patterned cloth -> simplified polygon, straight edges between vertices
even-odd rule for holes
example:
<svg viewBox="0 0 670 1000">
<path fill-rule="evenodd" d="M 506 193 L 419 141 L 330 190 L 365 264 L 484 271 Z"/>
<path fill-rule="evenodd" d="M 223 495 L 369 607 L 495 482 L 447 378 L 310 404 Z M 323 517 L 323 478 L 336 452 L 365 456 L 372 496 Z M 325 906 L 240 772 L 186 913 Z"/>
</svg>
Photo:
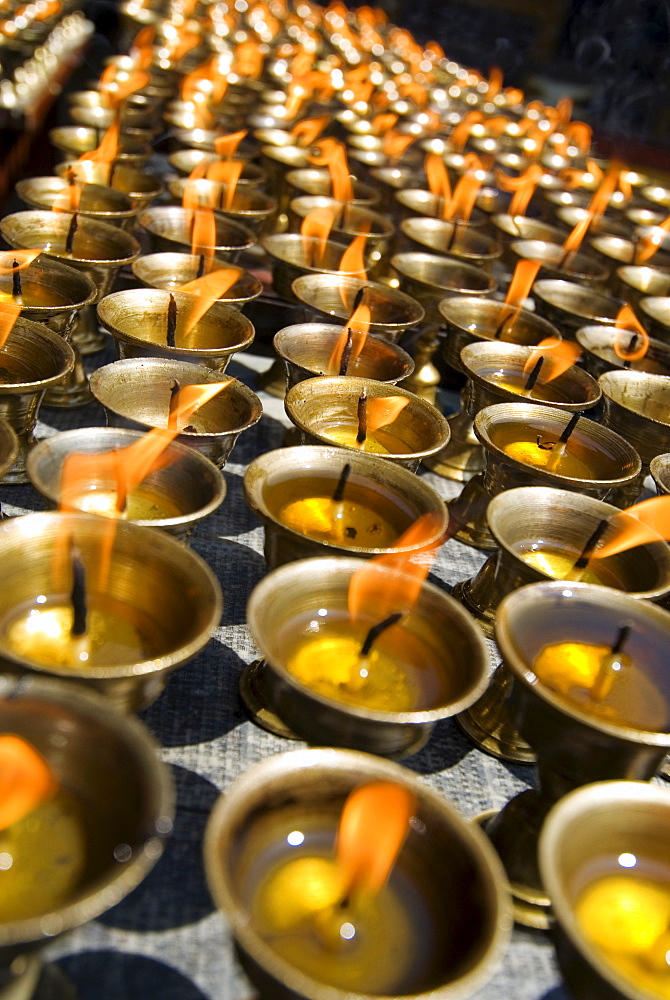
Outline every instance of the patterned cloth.
<svg viewBox="0 0 670 1000">
<path fill-rule="evenodd" d="M 217 912 L 206 887 L 202 855 L 203 832 L 214 801 L 240 773 L 264 757 L 301 745 L 272 736 L 248 721 L 238 696 L 238 681 L 244 666 L 258 656 L 246 626 L 245 605 L 251 590 L 265 572 L 262 528 L 246 505 L 241 481 L 247 464 L 258 454 L 281 445 L 287 423 L 281 402 L 259 391 L 266 412 L 257 426 L 239 438 L 225 470 L 227 496 L 222 506 L 196 529 L 192 546 L 216 572 L 224 592 L 224 617 L 211 642 L 198 657 L 173 674 L 164 693 L 141 717 L 162 747 L 162 758 L 171 767 L 178 792 L 175 831 L 164 855 L 143 884 L 103 917 L 55 942 L 47 953 L 73 981 L 82 1000 L 246 1000 L 255 992 L 238 965 L 223 916 Z M 402 763 L 453 802 L 464 817 L 471 818 L 486 810 L 495 809 L 532 782 L 532 768 L 501 763 L 474 747 L 451 719 L 438 724 L 425 749 Z M 566 1000 L 548 936 L 516 930 L 500 971 L 475 996 L 480 1000 Z M 447 589 L 476 572 L 486 556 L 451 539 L 441 550 L 431 575 L 433 582 Z M 104 426 L 105 418 L 97 402 L 76 410 L 41 409 L 37 437 L 78 426 Z M 45 502 L 30 486 L 1 486 L 0 501 L 6 514 L 15 515 L 46 508 Z M 257 371 L 269 366 L 269 356 L 237 355 L 227 371 L 256 389 Z M 423 475 L 446 500 L 458 494 L 460 486 L 423 471 Z M 91 358 L 96 367 L 113 360 L 112 349 Z M 496 663 L 496 651 L 491 642 L 491 667 Z"/>
</svg>

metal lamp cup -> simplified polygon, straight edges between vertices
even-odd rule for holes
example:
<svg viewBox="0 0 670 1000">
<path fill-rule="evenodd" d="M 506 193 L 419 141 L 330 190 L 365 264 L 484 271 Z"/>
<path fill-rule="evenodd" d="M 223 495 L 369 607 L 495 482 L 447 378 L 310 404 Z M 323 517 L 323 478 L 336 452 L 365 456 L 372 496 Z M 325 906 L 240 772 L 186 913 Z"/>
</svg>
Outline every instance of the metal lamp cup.
<svg viewBox="0 0 670 1000">
<path fill-rule="evenodd" d="M 301 972 L 279 956 L 262 938 L 250 913 L 250 898 L 257 885 L 241 877 L 236 858 L 248 856 L 259 830 L 265 834 L 269 851 L 286 837 L 284 827 L 292 812 L 329 830 L 331 843 L 346 796 L 362 784 L 381 781 L 397 783 L 417 796 L 416 814 L 422 834 L 411 831 L 397 863 L 401 871 L 406 863 L 420 886 L 425 878 L 425 893 L 440 901 L 435 907 L 434 925 L 441 961 L 430 980 L 413 982 L 406 987 L 405 997 L 465 1000 L 489 979 L 501 959 L 509 934 L 510 915 L 509 898 L 497 858 L 475 827 L 465 823 L 449 803 L 403 767 L 366 754 L 330 749 L 310 749 L 273 756 L 248 770 L 216 804 L 205 833 L 205 859 L 208 882 L 215 901 L 227 918 L 244 967 L 256 987 L 273 1000 L 342 1000 L 352 992 L 329 985 Z M 453 943 L 458 940 L 456 959 Z"/>
<path fill-rule="evenodd" d="M 587 418 L 580 418 L 570 437 L 572 452 L 579 455 L 588 472 L 586 476 L 571 476 L 518 460 L 506 453 L 505 447 L 512 442 L 536 442 L 537 437 L 556 442 L 573 416 L 546 405 L 528 403 L 502 402 L 484 408 L 474 417 L 474 433 L 485 449 L 485 469 L 468 482 L 460 495 L 449 502 L 449 511 L 457 538 L 466 544 L 489 550 L 497 547 L 488 527 L 486 510 L 492 498 L 507 489 L 519 486 L 553 486 L 608 500 L 619 506 L 626 506 L 634 502 L 642 488 L 640 456 L 623 437 Z"/>
<path fill-rule="evenodd" d="M 198 409 L 175 440 L 201 452 L 219 468 L 223 468 L 240 434 L 254 426 L 262 416 L 261 401 L 244 383 L 213 370 L 190 362 L 154 357 L 124 359 L 98 369 L 91 375 L 91 389 L 94 396 L 104 408 L 109 426 L 146 430 L 156 427 L 167 427 L 172 389 L 177 381 L 180 386 L 228 383 L 223 390 Z"/>
<path fill-rule="evenodd" d="M 38 950 L 56 937 L 99 916 L 127 896 L 146 876 L 162 855 L 165 838 L 171 833 L 174 811 L 174 791 L 168 769 L 160 760 L 158 748 L 143 724 L 112 709 L 103 699 L 70 684 L 26 674 L 19 677 L 0 675 L 0 731 L 13 733 L 29 742 L 48 762 L 60 787 L 83 806 L 88 847 L 86 873 L 61 906 L 37 916 L 3 922 L 0 926 L 0 987 L 14 998 L 32 996 L 31 979 L 39 976 Z M 14 972 L 18 966 L 26 969 L 23 974 Z"/>
<path fill-rule="evenodd" d="M 247 622 L 255 643 L 264 658 L 256 672 L 246 679 L 253 691 L 292 733 L 315 744 L 346 747 L 398 758 L 413 754 L 425 744 L 436 722 L 463 710 L 480 696 L 487 684 L 488 654 L 484 640 L 470 615 L 450 596 L 432 584 L 424 583 L 417 601 L 402 624 L 411 635 L 420 636 L 437 655 L 450 694 L 438 696 L 435 702 L 411 711 L 382 711 L 346 704 L 315 692 L 292 676 L 287 667 L 288 647 L 304 633 L 306 613 L 324 608 L 331 616 L 348 618 L 347 594 L 351 577 L 364 565 L 379 575 L 379 585 L 398 576 L 398 572 L 353 558 L 329 556 L 295 561 L 273 570 L 253 590 L 247 606 Z M 377 623 L 368 611 L 361 620 L 371 626 Z"/>
<path fill-rule="evenodd" d="M 122 521 L 116 523 L 109 575 L 105 587 L 105 601 L 117 602 L 120 616 L 143 616 L 158 632 L 161 645 L 130 662 L 126 659 L 110 666 L 82 664 L 69 670 L 54 663 L 47 666 L 16 651 L 4 635 L 0 637 L 0 663 L 6 671 L 60 677 L 72 684 L 93 688 L 105 695 L 109 703 L 126 712 L 142 709 L 155 700 L 162 691 L 170 673 L 193 657 L 207 644 L 220 619 L 222 604 L 221 586 L 206 563 L 187 547 L 162 532 Z M 109 537 L 110 520 L 91 514 L 49 512 L 26 515 L 0 522 L 0 555 L 4 569 L 0 592 L 0 617 L 8 619 L 25 603 L 31 604 L 37 595 L 59 594 L 63 586 L 54 574 L 59 565 L 54 555 L 65 534 L 72 532 L 85 568 L 98 566 L 105 539 Z"/>
<path fill-rule="evenodd" d="M 163 452 L 161 467 L 149 473 L 142 481 L 140 489 L 146 501 L 145 516 L 123 515 L 125 520 L 142 526 L 158 528 L 186 543 L 198 523 L 216 510 L 224 500 L 226 492 L 225 481 L 214 464 L 198 451 L 174 441 Z M 34 487 L 56 507 L 62 502 L 62 474 L 64 464 L 71 454 L 95 455 L 130 446 L 145 436 L 139 431 L 109 427 L 86 428 L 61 432 L 44 439 L 30 450 L 26 465 L 27 475 Z M 68 497 L 68 509 L 77 509 L 94 513 L 103 513 L 96 506 L 96 493 L 103 491 L 106 497 L 116 491 L 116 481 L 102 474 L 92 478 L 79 497 Z"/>
<path fill-rule="evenodd" d="M 196 300 L 191 294 L 182 292 L 171 293 L 161 289 L 130 289 L 112 293 L 104 298 L 97 307 L 99 321 L 115 340 L 118 358 L 158 357 L 189 361 L 209 367 L 217 371 L 224 371 L 234 353 L 248 348 L 254 340 L 254 327 L 248 319 L 237 310 L 217 299 L 187 333 L 180 325 L 179 316 L 186 314 Z M 174 345 L 167 344 L 167 318 L 171 295 L 176 304 L 177 322 Z"/>
<path fill-rule="evenodd" d="M 152 244 L 153 252 L 190 252 L 192 245 L 192 233 L 193 211 L 177 206 L 162 206 L 150 207 L 138 216 L 138 223 L 148 234 Z M 215 213 L 215 232 L 213 244 L 207 247 L 223 260 L 235 261 L 241 252 L 248 249 L 255 244 L 256 238 L 249 228 Z"/>
<path fill-rule="evenodd" d="M 291 285 L 295 279 L 308 274 L 335 274 L 355 278 L 359 271 L 341 271 L 341 264 L 346 248 L 343 244 L 332 240 L 323 240 L 294 233 L 277 233 L 264 236 L 260 242 L 271 261 L 273 288 L 279 297 L 290 302 L 297 302 Z"/>
<path fill-rule="evenodd" d="M 201 257 L 188 253 L 166 252 L 140 256 L 132 265 L 133 274 L 144 286 L 171 291 L 178 291 L 181 285 L 195 280 L 200 277 Z M 249 272 L 243 270 L 238 278 L 219 300 L 224 304 L 239 309 L 259 296 L 262 292 L 262 282 Z M 207 273 L 228 268 L 230 265 L 214 258 L 209 267 Z"/>
<path fill-rule="evenodd" d="M 18 447 L 12 464 L 4 475 L 4 481 L 10 483 L 24 483 L 28 481 L 25 469 L 26 458 L 35 441 L 34 433 L 40 406 L 47 391 L 62 383 L 74 369 L 75 356 L 69 344 L 59 335 L 40 323 L 35 323 L 19 317 L 0 351 L 0 417 L 10 425 L 16 436 Z"/>
<path fill-rule="evenodd" d="M 273 339 L 273 348 L 285 364 L 287 389 L 306 379 L 327 374 L 331 356 L 345 328 L 333 324 L 317 323 L 302 323 L 286 327 L 276 333 Z M 395 384 L 412 374 L 415 365 L 411 357 L 396 344 L 379 336 L 368 335 L 360 354 L 347 365 L 347 376 L 370 378 L 391 384 Z"/>
<path fill-rule="evenodd" d="M 509 489 L 492 498 L 487 509 L 487 519 L 490 531 L 498 545 L 498 550 L 489 557 L 475 576 L 456 585 L 454 593 L 477 619 L 488 636 L 492 636 L 498 605 L 505 595 L 525 584 L 547 579 L 555 579 L 557 575 L 523 559 L 535 549 L 566 556 L 566 566 L 577 560 L 599 522 L 616 515 L 618 508 L 592 497 L 561 489 L 534 486 Z M 670 589 L 670 548 L 660 540 L 637 546 L 589 566 L 599 583 L 644 599 L 659 601 Z"/>
<path fill-rule="evenodd" d="M 371 313 L 369 331 L 396 342 L 400 334 L 422 322 L 425 314 L 423 306 L 412 297 L 384 284 L 366 281 L 354 277 L 329 274 L 306 274 L 294 280 L 292 284 L 293 295 L 296 299 L 319 315 L 346 321 L 352 314 L 356 297 L 361 288 L 365 289 L 363 303 L 369 307 Z"/>
<path fill-rule="evenodd" d="M 467 264 L 476 265 L 489 271 L 496 260 L 502 256 L 502 246 L 498 241 L 482 233 L 479 227 L 471 228 L 466 224 L 442 220 L 437 218 L 409 217 L 400 223 L 400 233 L 416 248 L 458 259 Z"/>
<path fill-rule="evenodd" d="M 139 209 L 133 206 L 129 197 L 121 191 L 96 183 L 86 183 L 75 187 L 81 192 L 76 211 L 80 215 L 130 231 L 134 226 Z M 58 176 L 42 176 L 20 179 L 16 185 L 16 194 L 29 208 L 50 211 L 60 198 L 66 205 L 70 187 L 68 179 Z"/>
<path fill-rule="evenodd" d="M 366 537 L 364 531 L 342 543 L 314 538 L 283 522 L 281 511 L 281 498 L 286 495 L 303 499 L 334 493 L 344 466 L 350 468 L 345 496 L 352 497 L 373 514 L 394 525 L 399 535 L 423 515 L 433 514 L 435 527 L 430 538 L 424 538 L 416 548 L 438 541 L 446 534 L 448 520 L 444 503 L 437 493 L 423 480 L 404 468 L 371 455 L 344 453 L 340 448 L 304 445 L 274 450 L 258 457 L 246 468 L 244 486 L 247 503 L 264 524 L 264 554 L 270 570 L 296 559 L 327 555 L 354 555 L 367 559 L 390 551 L 410 553 L 414 548 L 380 547 L 373 534 Z"/>
<path fill-rule="evenodd" d="M 534 283 L 531 293 L 539 314 L 553 324 L 567 337 L 574 337 L 577 330 L 585 326 L 594 324 L 613 325 L 623 302 L 594 289 L 583 287 L 578 283 L 561 279 L 540 279 Z"/>
<path fill-rule="evenodd" d="M 638 371 L 619 370 L 605 373 L 599 380 L 603 395 L 603 421 L 606 426 L 626 438 L 637 451 L 642 459 L 644 476 L 648 474 L 650 463 L 655 456 L 670 450 L 670 381 L 664 376 Z"/>
<path fill-rule="evenodd" d="M 408 402 L 390 426 L 398 449 L 383 456 L 385 461 L 395 462 L 415 472 L 423 459 L 443 448 L 449 439 L 449 426 L 446 420 L 434 406 L 412 393 L 399 387 L 374 380 L 348 377 L 315 377 L 296 384 L 285 395 L 285 409 L 289 418 L 299 431 L 302 444 L 337 445 L 347 452 L 360 453 L 361 448 L 339 444 L 333 433 L 336 428 L 357 429 L 357 408 L 360 397 L 364 390 L 369 398 L 396 396 L 406 398 Z"/>
<path fill-rule="evenodd" d="M 140 245 L 130 234 L 114 226 L 84 217 L 76 217 L 76 230 L 70 252 L 67 248 L 68 236 L 75 219 L 72 213 L 32 210 L 9 215 L 0 221 L 0 234 L 14 248 L 29 249 L 42 246 L 44 254 L 75 269 L 90 278 L 97 290 L 97 302 L 108 292 L 121 268 L 132 263 L 140 255 Z M 93 305 L 81 309 L 69 335 L 74 348 L 82 353 L 94 353 L 104 347 L 106 338 L 98 331 Z M 59 405 L 80 405 L 91 400 L 82 366 L 78 366 L 76 372 L 78 379 L 74 385 L 68 387 Z"/>
<path fill-rule="evenodd" d="M 576 582 L 554 581 L 534 584 L 512 592 L 501 603 L 496 624 L 496 637 L 505 665 L 513 675 L 508 704 L 512 722 L 538 755 L 539 788 L 522 792 L 485 823 L 485 830 L 501 857 L 514 891 L 516 918 L 532 926 L 545 926 L 550 899 L 540 877 L 537 858 L 538 837 L 549 808 L 571 789 L 597 781 L 620 778 L 648 782 L 657 771 L 670 744 L 670 728 L 648 729 L 602 716 L 554 692 L 535 674 L 534 663 L 546 644 L 569 642 L 610 645 L 624 621 L 632 627 L 626 648 L 633 664 L 659 687 L 659 700 L 667 697 L 662 676 L 663 653 L 670 637 L 670 614 L 653 605 L 612 589 Z"/>
<path fill-rule="evenodd" d="M 614 326 L 596 325 L 580 328 L 576 334 L 576 339 L 582 349 L 582 362 L 585 368 L 595 379 L 608 372 L 625 369 L 630 371 L 643 372 L 658 375 L 670 375 L 670 344 L 649 337 L 644 355 L 634 360 L 626 360 L 627 345 L 633 334 Z M 621 353 L 617 354 L 616 346 Z"/>
<path fill-rule="evenodd" d="M 561 972 L 572 993 L 580 1000 L 643 1000 L 650 995 L 643 986 L 622 975 L 587 938 L 577 919 L 576 904 L 578 896 L 588 882 L 600 872 L 612 873 L 612 862 L 619 857 L 634 856 L 635 863 L 631 878 L 638 869 L 667 865 L 666 847 L 670 830 L 670 812 L 667 790 L 636 781 L 602 781 L 574 790 L 560 800 L 547 815 L 539 840 L 539 863 L 542 881 L 550 898 L 555 921 L 552 935 Z"/>
</svg>

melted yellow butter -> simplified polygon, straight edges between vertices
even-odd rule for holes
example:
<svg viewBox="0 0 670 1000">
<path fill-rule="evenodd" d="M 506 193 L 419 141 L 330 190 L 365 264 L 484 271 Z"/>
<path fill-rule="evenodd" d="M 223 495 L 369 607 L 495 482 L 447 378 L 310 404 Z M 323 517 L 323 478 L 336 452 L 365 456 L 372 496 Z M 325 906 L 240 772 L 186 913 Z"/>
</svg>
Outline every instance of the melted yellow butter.
<svg viewBox="0 0 670 1000">
<path fill-rule="evenodd" d="M 86 636 L 73 638 L 71 632 L 73 613 L 71 605 L 44 605 L 22 611 L 5 626 L 1 643 L 15 655 L 45 666 L 72 669 L 84 667 L 133 663 L 146 658 L 145 644 L 139 631 L 132 622 L 119 615 L 93 607 L 89 608 Z"/>
<path fill-rule="evenodd" d="M 598 879 L 585 888 L 578 899 L 575 912 L 580 927 L 585 937 L 600 951 L 603 959 L 639 989 L 647 990 L 664 1000 L 670 999 L 670 887 L 637 875 L 615 874 Z"/>
<path fill-rule="evenodd" d="M 563 476 L 576 479 L 593 479 L 592 474 L 586 464 L 568 451 L 563 450 L 562 446 L 556 446 L 556 450 L 552 448 L 542 448 L 534 442 L 526 441 L 517 441 L 505 445 L 503 450 L 509 457 L 524 464 L 556 473 Z"/>
<path fill-rule="evenodd" d="M 316 540 L 347 547 L 355 546 L 377 548 L 387 548 L 393 545 L 400 533 L 381 515 L 365 505 L 348 500 L 337 502 L 325 497 L 311 497 L 290 502 L 279 510 L 278 519 L 289 528 Z"/>
<path fill-rule="evenodd" d="M 417 707 L 418 690 L 407 665 L 374 647 L 366 657 L 360 656 L 361 642 L 354 637 L 332 635 L 309 639 L 300 646 L 287 663 L 288 672 L 310 690 L 337 701 L 381 711 L 411 711 Z"/>
<path fill-rule="evenodd" d="M 50 799 L 0 833 L 0 923 L 33 917 L 50 911 L 66 903 L 81 880 L 85 864 L 85 838 L 77 804 L 73 798 L 61 789 Z"/>
</svg>

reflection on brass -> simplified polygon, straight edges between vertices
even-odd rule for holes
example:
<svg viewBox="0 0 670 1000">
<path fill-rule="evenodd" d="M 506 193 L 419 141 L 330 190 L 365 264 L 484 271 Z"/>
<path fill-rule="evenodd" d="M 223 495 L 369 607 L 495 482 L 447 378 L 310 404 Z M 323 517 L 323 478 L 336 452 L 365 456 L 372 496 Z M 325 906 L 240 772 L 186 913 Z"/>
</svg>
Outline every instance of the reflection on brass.
<svg viewBox="0 0 670 1000">
<path fill-rule="evenodd" d="M 603 393 L 603 421 L 605 425 L 623 436 L 639 452 L 643 465 L 643 474 L 648 475 L 650 461 L 657 455 L 670 450 L 670 386 L 665 376 L 636 371 L 610 371 L 601 376 L 599 380 Z"/>
</svg>

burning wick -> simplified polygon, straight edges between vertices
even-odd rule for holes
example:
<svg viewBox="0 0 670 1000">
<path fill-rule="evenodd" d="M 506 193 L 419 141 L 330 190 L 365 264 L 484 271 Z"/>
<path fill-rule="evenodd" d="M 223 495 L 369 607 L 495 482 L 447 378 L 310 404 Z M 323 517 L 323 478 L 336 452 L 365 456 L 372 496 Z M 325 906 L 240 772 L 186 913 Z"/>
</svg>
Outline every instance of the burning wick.
<svg viewBox="0 0 670 1000">
<path fill-rule="evenodd" d="M 19 298 L 22 293 L 20 270 L 20 265 L 18 260 L 14 259 L 12 265 L 12 296 L 15 298 Z"/>
<path fill-rule="evenodd" d="M 177 303 L 172 293 L 170 292 L 167 313 L 166 343 L 168 347 L 175 347 L 175 336 L 177 324 Z"/>
<path fill-rule="evenodd" d="M 455 242 L 457 231 L 457 224 L 455 221 L 452 225 L 452 229 L 449 238 L 445 247 L 445 252 L 449 252 L 452 248 Z"/>
<path fill-rule="evenodd" d="M 167 426 L 169 430 L 177 429 L 178 395 L 181 387 L 178 380 L 174 379 L 170 387 L 170 396 L 168 414 L 168 422 Z"/>
<path fill-rule="evenodd" d="M 566 452 L 566 446 L 582 414 L 576 411 L 573 415 L 556 442 L 550 443 L 543 443 L 539 434 L 537 438 L 537 444 L 538 448 L 553 452 L 546 466 L 547 471 L 553 471 L 556 467 Z"/>
<path fill-rule="evenodd" d="M 403 616 L 403 612 L 395 612 L 379 623 L 371 627 L 361 647 L 360 653 L 361 657 L 367 657 L 371 651 L 373 644 L 383 632 L 401 620 Z"/>
<path fill-rule="evenodd" d="M 203 277 L 205 270 L 205 255 L 201 254 L 199 257 L 198 269 L 197 270 L 196 279 Z"/>
<path fill-rule="evenodd" d="M 367 435 L 367 394 L 365 388 L 359 398 L 357 408 L 358 430 L 356 438 L 356 443 L 361 446 L 365 443 Z"/>
<path fill-rule="evenodd" d="M 592 701 L 600 701 L 608 695 L 617 676 L 624 668 L 631 665 L 630 659 L 627 655 L 622 653 L 622 648 L 632 630 L 630 623 L 621 626 L 616 640 L 609 653 L 602 658 L 597 674 L 589 692 L 589 696 Z"/>
<path fill-rule="evenodd" d="M 544 358 L 540 356 L 531 371 L 524 386 L 524 392 L 530 393 L 533 389 L 537 381 L 541 371 Z"/>
<path fill-rule="evenodd" d="M 72 638 L 80 638 L 86 634 L 87 624 L 86 575 L 84 566 L 80 556 L 76 549 L 73 549 L 71 557 L 73 578 L 71 597 L 73 616 L 70 632 Z"/>
<path fill-rule="evenodd" d="M 493 335 L 493 339 L 499 339 L 505 331 L 505 327 L 507 322 L 510 318 L 511 314 L 507 314 L 502 317 Z"/>
<path fill-rule="evenodd" d="M 353 333 L 351 328 L 349 327 L 347 331 L 347 337 L 345 346 L 343 350 L 340 364 L 339 373 L 338 373 L 340 377 L 346 376 L 349 363 L 350 363 L 353 346 Z"/>
<path fill-rule="evenodd" d="M 332 497 L 333 503 L 340 503 L 344 497 L 344 491 L 351 472 L 351 467 L 350 463 L 346 463 L 342 470 L 337 484 Z"/>
<path fill-rule="evenodd" d="M 631 364 L 631 356 L 636 352 L 639 339 L 639 335 L 637 332 L 633 332 L 625 351 L 626 358 L 625 356 L 623 363 L 623 368 L 629 368 Z"/>
<path fill-rule="evenodd" d="M 73 254 L 73 242 L 78 226 L 78 214 L 75 212 L 72 217 L 65 243 L 65 252 L 69 254 Z"/>
<path fill-rule="evenodd" d="M 584 570 L 590 559 L 596 546 L 600 540 L 609 523 L 607 519 L 601 519 L 584 546 L 580 555 L 574 564 L 573 570 Z"/>
</svg>

